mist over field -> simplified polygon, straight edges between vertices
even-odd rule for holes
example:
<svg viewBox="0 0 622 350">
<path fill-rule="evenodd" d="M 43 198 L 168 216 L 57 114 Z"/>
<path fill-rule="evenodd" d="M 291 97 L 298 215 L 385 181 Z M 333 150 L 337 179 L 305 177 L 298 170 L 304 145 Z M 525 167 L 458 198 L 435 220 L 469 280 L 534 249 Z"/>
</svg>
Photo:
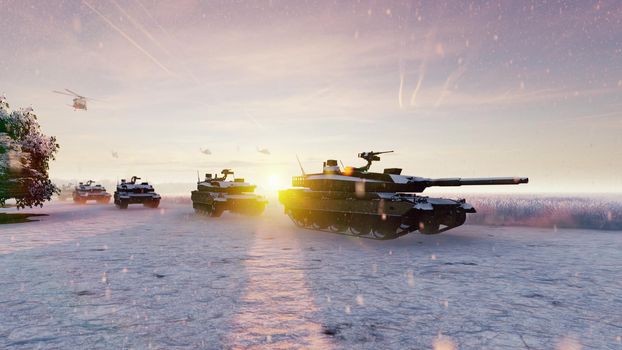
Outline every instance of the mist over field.
<svg viewBox="0 0 622 350">
<path fill-rule="evenodd" d="M 520 226 L 550 228 L 569 228 L 607 230 L 622 230 L 622 199 L 611 199 L 595 197 L 568 197 L 564 196 L 556 197 L 546 196 L 531 198 L 524 196 L 474 196 L 469 197 L 469 201 L 477 210 L 476 214 L 468 216 L 467 224 L 502 226 Z"/>
<path fill-rule="evenodd" d="M 467 224 L 498 226 L 520 226 L 546 228 L 572 228 L 606 230 L 622 230 L 622 194 L 613 193 L 609 194 L 602 193 L 596 194 L 583 193 L 579 194 L 563 194 L 535 193 L 514 194 L 442 192 L 426 191 L 420 195 L 425 196 L 451 198 L 464 198 L 476 208 L 477 214 L 467 215 Z M 156 191 L 170 200 L 186 203 L 190 203 L 190 191 L 196 190 L 196 183 L 183 183 L 163 183 L 155 184 Z M 277 190 L 271 190 L 259 187 L 257 191 L 270 199 L 273 206 L 278 204 Z M 117 184 L 110 180 L 105 180 L 100 182 L 112 194 Z M 69 183 L 75 184 L 78 180 L 64 180 L 58 179 L 54 181 L 59 185 Z"/>
<path fill-rule="evenodd" d="M 529 195 L 515 195 L 475 194 L 460 196 L 454 194 L 440 196 L 448 198 L 464 198 L 477 209 L 477 213 L 467 215 L 466 225 L 504 226 L 517 226 L 558 229 L 560 228 L 579 229 L 608 230 L 622 230 L 622 198 L 614 195 L 576 195 L 572 196 L 543 194 Z M 191 205 L 190 196 L 182 196 L 170 195 L 165 198 L 173 202 Z M 272 200 L 273 207 L 278 200 L 274 196 Z"/>
</svg>

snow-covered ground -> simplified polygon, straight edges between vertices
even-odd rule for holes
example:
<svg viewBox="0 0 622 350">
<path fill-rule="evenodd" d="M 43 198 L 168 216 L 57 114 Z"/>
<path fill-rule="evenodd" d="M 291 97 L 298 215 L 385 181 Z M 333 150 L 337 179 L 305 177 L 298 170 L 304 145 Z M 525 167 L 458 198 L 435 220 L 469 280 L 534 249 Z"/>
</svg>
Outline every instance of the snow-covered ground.
<svg viewBox="0 0 622 350">
<path fill-rule="evenodd" d="M 108 206 L 55 203 L 29 212 L 51 214 L 37 222 L 0 226 L 0 348 L 21 349 L 106 349 L 145 348 L 168 349 L 274 348 L 379 349 L 515 349 L 621 349 L 622 341 L 622 232 L 465 226 L 433 237 L 413 234 L 391 241 L 366 240 L 296 228 L 275 204 L 263 217 L 249 218 L 225 214 L 220 219 L 196 216 L 189 205 L 163 201 L 160 210 L 133 206 L 124 211 Z"/>
</svg>

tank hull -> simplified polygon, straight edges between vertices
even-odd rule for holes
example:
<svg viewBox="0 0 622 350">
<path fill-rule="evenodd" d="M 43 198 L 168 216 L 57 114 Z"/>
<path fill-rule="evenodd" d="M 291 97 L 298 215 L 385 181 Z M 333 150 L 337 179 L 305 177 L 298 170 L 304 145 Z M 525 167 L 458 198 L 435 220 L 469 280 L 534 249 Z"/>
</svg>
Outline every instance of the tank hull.
<svg viewBox="0 0 622 350">
<path fill-rule="evenodd" d="M 265 208 L 267 201 L 261 196 L 251 193 L 235 193 L 217 192 L 201 190 L 195 190 L 191 192 L 191 198 L 193 207 L 198 213 L 205 214 L 215 217 L 220 216 L 225 211 L 246 215 L 254 216 L 262 214 Z"/>
<path fill-rule="evenodd" d="M 425 234 L 433 234 L 442 232 L 461 225 L 465 222 L 466 214 L 475 212 L 474 208 L 463 200 L 455 200 L 440 198 L 433 198 L 415 195 L 389 192 L 369 192 L 359 195 L 351 192 L 317 191 L 306 188 L 293 188 L 279 192 L 279 200 L 284 206 L 284 211 L 293 220 L 295 224 L 302 227 L 375 239 L 392 239 L 417 230 Z"/>
<path fill-rule="evenodd" d="M 110 202 L 111 196 L 108 192 L 99 192 L 77 191 L 73 191 L 72 198 L 74 202 L 80 204 L 84 204 L 89 201 L 95 201 L 101 204 L 106 204 Z"/>
<path fill-rule="evenodd" d="M 143 206 L 151 208 L 158 208 L 161 198 L 157 193 L 138 193 L 118 192 L 118 191 L 114 193 L 114 203 L 118 208 L 123 209 L 127 209 L 128 205 L 133 204 L 143 204 Z"/>
</svg>

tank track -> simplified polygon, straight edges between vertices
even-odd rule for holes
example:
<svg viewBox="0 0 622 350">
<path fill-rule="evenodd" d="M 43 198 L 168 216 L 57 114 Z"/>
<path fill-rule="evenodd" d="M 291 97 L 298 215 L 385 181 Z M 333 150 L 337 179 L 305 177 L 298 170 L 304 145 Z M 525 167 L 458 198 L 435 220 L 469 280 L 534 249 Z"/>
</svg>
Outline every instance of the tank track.
<svg viewBox="0 0 622 350">
<path fill-rule="evenodd" d="M 249 216 L 258 216 L 263 213 L 266 204 L 249 199 L 249 200 L 238 202 L 233 201 L 233 205 L 231 202 L 217 202 L 213 201 L 209 202 L 202 202 L 198 200 L 193 200 L 193 207 L 196 213 L 202 215 L 207 215 L 213 217 L 220 217 L 225 211 L 229 211 L 233 213 Z"/>
<path fill-rule="evenodd" d="M 333 213 L 317 210 L 286 209 L 285 212 L 290 218 L 296 226 L 306 229 L 362 238 L 377 240 L 389 240 L 398 238 L 407 234 L 418 230 L 423 234 L 438 234 L 456 227 L 461 226 L 464 222 L 463 217 L 456 221 L 455 225 L 447 226 L 441 228 L 438 224 L 432 229 L 427 228 L 421 223 L 415 224 L 405 223 L 402 217 L 398 216 L 389 217 L 381 215 L 340 213 Z"/>
<path fill-rule="evenodd" d="M 396 217 L 389 218 L 376 215 L 356 214 L 349 214 L 345 213 L 341 214 L 329 213 L 317 210 L 294 210 L 290 209 L 285 212 L 298 227 L 316 231 L 320 231 L 349 236 L 375 240 L 388 240 L 397 238 L 407 234 L 414 230 L 411 226 L 402 224 L 400 218 Z"/>
<path fill-rule="evenodd" d="M 218 206 L 213 203 L 209 204 L 197 202 L 193 202 L 193 207 L 195 211 L 196 214 L 202 215 L 206 215 L 212 217 L 219 217 L 224 213 L 225 209 L 222 205 L 218 205 Z"/>
</svg>

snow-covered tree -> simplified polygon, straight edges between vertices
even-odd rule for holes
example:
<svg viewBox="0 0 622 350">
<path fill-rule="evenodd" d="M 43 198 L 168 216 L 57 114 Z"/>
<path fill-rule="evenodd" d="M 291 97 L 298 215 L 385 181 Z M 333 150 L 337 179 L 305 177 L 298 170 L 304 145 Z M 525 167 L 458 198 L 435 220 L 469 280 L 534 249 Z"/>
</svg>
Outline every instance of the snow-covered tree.
<svg viewBox="0 0 622 350">
<path fill-rule="evenodd" d="M 55 137 L 48 137 L 41 132 L 37 117 L 31 108 L 10 111 L 10 107 L 5 98 L 0 96 L 0 206 L 4 204 L 7 199 L 15 198 L 18 208 L 37 206 L 42 206 L 45 200 L 50 200 L 52 195 L 58 191 L 57 187 L 51 182 L 48 175 L 49 161 L 54 159 L 54 155 L 58 150 L 59 146 L 56 142 Z"/>
</svg>

